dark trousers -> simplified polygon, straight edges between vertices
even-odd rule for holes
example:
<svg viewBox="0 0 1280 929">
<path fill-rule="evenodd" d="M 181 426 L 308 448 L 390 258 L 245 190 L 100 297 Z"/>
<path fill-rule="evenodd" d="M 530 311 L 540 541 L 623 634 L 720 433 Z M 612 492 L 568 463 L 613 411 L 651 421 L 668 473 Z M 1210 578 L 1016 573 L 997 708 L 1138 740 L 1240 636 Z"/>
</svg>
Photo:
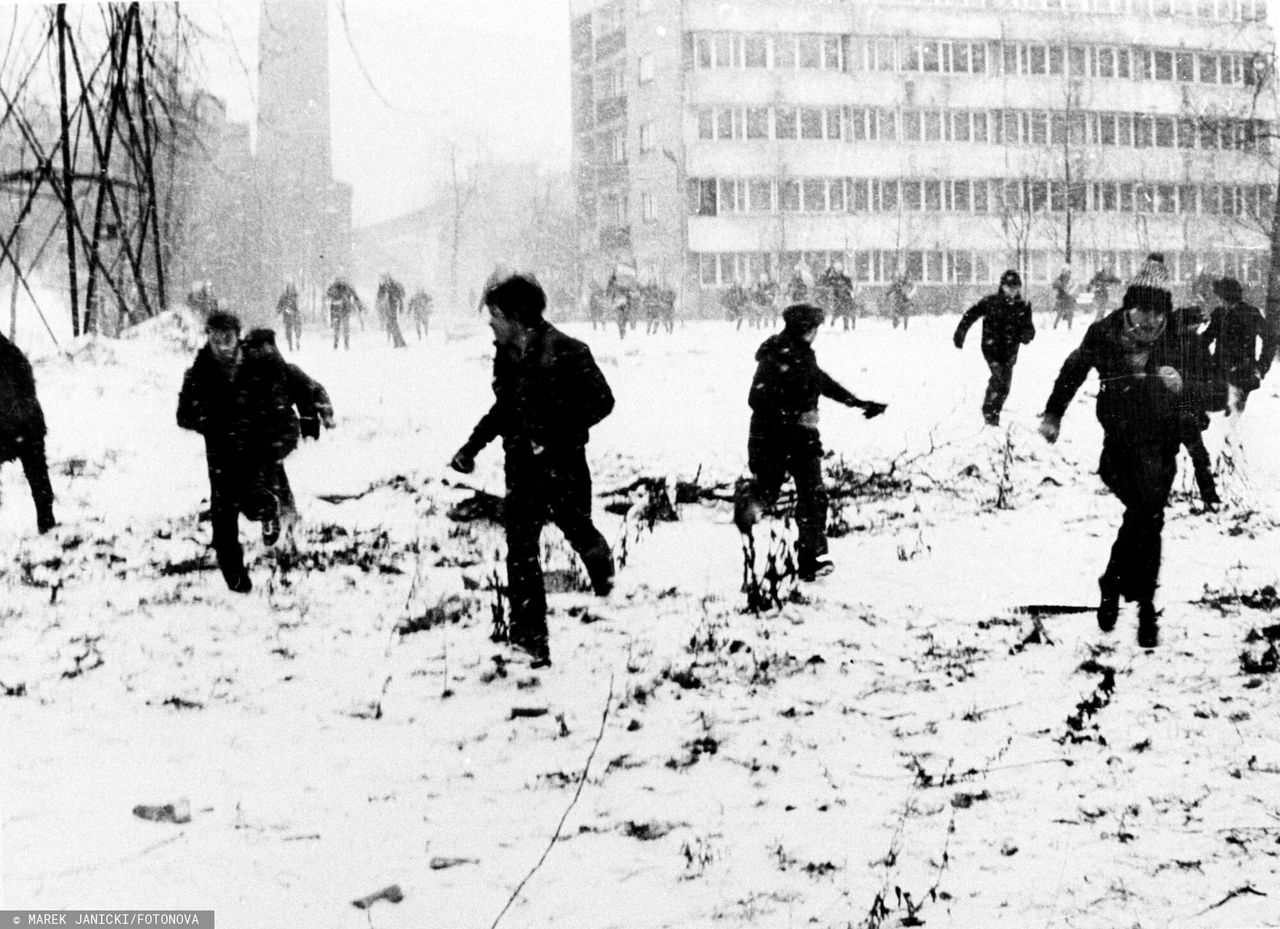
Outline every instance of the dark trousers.
<svg viewBox="0 0 1280 929">
<path fill-rule="evenodd" d="M 294 498 L 282 462 L 272 459 L 252 461 L 238 460 L 233 453 L 214 453 L 209 455 L 208 463 L 211 493 L 210 504 L 213 544 L 220 570 L 229 588 L 233 590 L 241 589 L 247 578 L 242 547 L 239 536 L 239 518 L 241 514 L 254 522 L 295 512 Z"/>
<path fill-rule="evenodd" d="M 1202 431 L 1208 424 L 1208 415 L 1200 413 L 1188 413 L 1183 416 L 1181 431 L 1181 445 L 1186 448 L 1192 464 L 1195 478 L 1202 502 L 1209 504 L 1216 504 L 1219 498 L 1216 490 L 1216 483 L 1212 468 L 1211 457 L 1204 443 Z"/>
<path fill-rule="evenodd" d="M 990 375 L 985 394 L 982 409 L 984 417 L 998 419 L 1011 388 L 1011 382 L 1015 361 L 1007 361 L 987 359 Z"/>
<path fill-rule="evenodd" d="M 302 329 L 300 316 L 296 314 L 285 314 L 282 318 L 288 347 L 290 351 L 300 349 Z"/>
<path fill-rule="evenodd" d="M 753 422 L 748 445 L 748 464 L 753 476 L 750 489 L 752 497 L 761 507 L 767 508 L 775 505 L 783 483 L 789 473 L 796 487 L 796 519 L 798 531 L 798 556 L 802 564 L 827 554 L 828 548 L 825 532 L 828 506 L 828 500 L 821 468 L 822 446 L 817 429 L 800 426 L 762 427 Z"/>
<path fill-rule="evenodd" d="M 513 439 L 507 442 L 505 464 L 507 488 L 504 504 L 504 518 L 507 546 L 507 572 L 511 635 L 514 640 L 534 641 L 547 638 L 545 594 L 539 544 L 541 530 L 548 521 L 556 525 L 582 560 L 593 582 L 612 577 L 613 567 L 609 545 L 591 521 L 591 479 L 583 447 L 547 448 L 535 456 L 527 440 Z"/>
<path fill-rule="evenodd" d="M 340 334 L 344 349 L 350 349 L 350 333 L 349 316 L 332 317 L 331 322 L 333 330 L 333 346 L 335 350 L 339 347 Z"/>
<path fill-rule="evenodd" d="M 15 456 L 20 462 L 27 480 L 36 511 L 38 532 L 43 533 L 54 527 L 53 503 L 54 497 L 48 473 L 44 436 L 33 436 L 0 450 L 0 463 Z"/>
<path fill-rule="evenodd" d="M 1118 497 L 1125 507 L 1122 522 L 1112 547 L 1109 561 L 1100 583 L 1103 593 L 1120 595 L 1131 601 L 1152 601 L 1156 589 L 1160 565 L 1164 512 L 1176 473 L 1180 436 L 1175 428 L 1164 435 L 1146 435 L 1111 429 L 1105 434 L 1099 472 L 1106 486 Z"/>
</svg>

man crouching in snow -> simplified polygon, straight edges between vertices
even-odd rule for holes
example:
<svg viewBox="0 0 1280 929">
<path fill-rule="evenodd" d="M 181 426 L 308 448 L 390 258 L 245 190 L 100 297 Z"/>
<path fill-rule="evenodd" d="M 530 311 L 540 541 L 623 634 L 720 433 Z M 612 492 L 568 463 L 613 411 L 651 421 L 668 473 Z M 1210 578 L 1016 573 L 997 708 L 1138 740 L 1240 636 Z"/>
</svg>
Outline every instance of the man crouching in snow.
<svg viewBox="0 0 1280 929">
<path fill-rule="evenodd" d="M 296 446 L 300 436 L 316 438 L 322 425 L 333 428 L 332 406 L 323 387 L 281 357 L 271 329 L 252 329 L 241 342 L 239 318 L 228 312 L 214 312 L 206 322 L 208 341 L 184 376 L 176 417 L 179 427 L 201 433 L 205 438 L 210 488 L 210 512 L 214 546 L 220 569 L 230 590 L 245 593 L 252 590 L 238 533 L 239 514 L 262 523 L 264 541 L 270 546 L 278 538 L 282 521 L 295 517 L 294 500 L 282 462 Z"/>
<path fill-rule="evenodd" d="M 543 575 L 539 559 L 539 535 L 546 521 L 554 522 L 583 561 L 597 595 L 611 591 L 614 569 L 609 546 L 591 521 L 591 480 L 584 452 L 589 430 L 611 413 L 615 400 L 587 345 L 558 331 L 543 319 L 546 296 L 532 275 L 516 273 L 491 281 L 484 294 L 496 347 L 493 387 L 496 401 L 449 464 L 457 471 L 471 473 L 476 455 L 495 437 L 503 437 L 507 494 L 504 501 L 509 605 L 509 641 L 531 656 L 534 668 L 550 664 Z"/>
<path fill-rule="evenodd" d="M 827 498 L 821 468 L 822 446 L 818 430 L 818 399 L 823 395 L 848 406 L 861 408 L 866 419 L 880 415 L 886 408 L 886 404 L 861 400 L 832 379 L 819 367 L 811 345 L 825 318 L 821 308 L 804 303 L 789 306 L 783 311 L 784 331 L 765 340 L 755 355 L 758 365 L 748 396 L 752 414 L 749 433 L 748 462 L 753 478 L 741 483 L 735 495 L 735 524 L 747 535 L 765 507 L 774 505 L 788 472 L 794 479 L 797 494 L 798 568 L 801 579 L 810 581 L 833 571 L 826 540 Z"/>
<path fill-rule="evenodd" d="M 46 423 L 37 396 L 32 368 L 24 353 L 5 337 L 0 334 L 0 463 L 16 459 L 21 461 L 35 505 L 38 531 L 43 534 L 55 526 L 53 507 L 54 496 L 48 474 L 45 447 Z"/>
<path fill-rule="evenodd" d="M 1101 595 L 1096 617 L 1101 631 L 1110 632 L 1117 621 L 1119 597 L 1138 602 L 1138 644 L 1146 649 L 1158 645 L 1158 615 L 1153 603 L 1160 565 L 1164 512 L 1176 473 L 1181 436 L 1181 375 L 1173 366 L 1178 355 L 1166 327 L 1173 300 L 1158 274 L 1147 273 L 1143 283 L 1132 284 L 1126 292 L 1121 310 L 1090 326 L 1081 344 L 1064 362 L 1042 416 L 1040 432 L 1050 444 L 1058 439 L 1062 415 L 1092 368 L 1098 371 L 1100 384 L 1095 411 L 1105 433 L 1098 474 L 1126 508 L 1105 570 L 1099 581 Z"/>
</svg>

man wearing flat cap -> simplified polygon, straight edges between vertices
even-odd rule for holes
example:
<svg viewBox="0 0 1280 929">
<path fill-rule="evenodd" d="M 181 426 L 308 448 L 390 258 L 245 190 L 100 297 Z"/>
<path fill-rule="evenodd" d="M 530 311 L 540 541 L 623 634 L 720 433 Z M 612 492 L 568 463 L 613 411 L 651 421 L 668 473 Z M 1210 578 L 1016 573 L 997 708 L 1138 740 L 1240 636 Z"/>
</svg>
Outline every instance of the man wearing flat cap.
<svg viewBox="0 0 1280 929">
<path fill-rule="evenodd" d="M 1257 388 L 1268 372 L 1275 354 L 1275 347 L 1269 326 L 1259 310 L 1244 300 L 1242 285 L 1234 277 L 1223 277 L 1213 283 L 1213 292 L 1221 302 L 1211 315 L 1209 323 L 1201 338 L 1212 355 L 1214 372 L 1219 383 L 1226 383 L 1228 433 L 1233 433 L 1251 392 Z"/>
<path fill-rule="evenodd" d="M 1063 414 L 1090 371 L 1096 369 L 1100 381 L 1095 413 L 1105 432 L 1098 473 L 1126 509 L 1105 570 L 1099 580 L 1101 594 L 1096 616 L 1101 631 L 1110 632 L 1117 622 L 1120 596 L 1138 604 L 1138 644 L 1146 649 L 1158 645 L 1158 614 L 1153 605 L 1160 564 L 1164 512 L 1176 473 L 1181 436 L 1181 377 L 1175 366 L 1178 353 L 1167 328 L 1172 302 L 1162 257 L 1152 255 L 1127 290 L 1120 310 L 1091 325 L 1079 347 L 1068 356 L 1060 371 L 1042 417 L 1040 432 L 1050 444 L 1058 439 Z"/>
<path fill-rule="evenodd" d="M 788 474 L 794 479 L 797 494 L 796 517 L 798 532 L 798 571 L 802 580 L 813 580 L 833 570 L 826 541 L 827 497 L 821 468 L 822 446 L 818 430 L 818 401 L 822 395 L 848 406 L 860 408 L 868 419 L 885 411 L 886 404 L 861 400 L 834 380 L 818 366 L 812 343 L 825 318 L 821 307 L 803 303 L 790 305 L 783 312 L 784 330 L 763 341 L 755 356 L 758 366 L 747 399 L 752 410 L 749 435 L 748 462 L 752 477 L 739 485 L 735 501 L 735 524 L 746 535 L 766 507 L 773 505 Z"/>
<path fill-rule="evenodd" d="M 587 345 L 560 332 L 543 319 L 546 295 L 532 274 L 515 272 L 490 278 L 482 299 L 489 312 L 496 350 L 493 383 L 495 401 L 449 464 L 457 471 L 471 473 L 475 457 L 493 438 L 502 437 L 505 460 L 506 495 L 504 503 L 509 611 L 508 641 L 530 657 L 535 668 L 550 664 L 545 593 L 539 555 L 539 536 L 546 522 L 554 522 L 583 561 L 595 592 L 603 597 L 612 589 L 614 568 L 609 545 L 591 521 L 591 479 L 585 454 L 589 431 L 613 410 L 614 398 Z"/>
</svg>

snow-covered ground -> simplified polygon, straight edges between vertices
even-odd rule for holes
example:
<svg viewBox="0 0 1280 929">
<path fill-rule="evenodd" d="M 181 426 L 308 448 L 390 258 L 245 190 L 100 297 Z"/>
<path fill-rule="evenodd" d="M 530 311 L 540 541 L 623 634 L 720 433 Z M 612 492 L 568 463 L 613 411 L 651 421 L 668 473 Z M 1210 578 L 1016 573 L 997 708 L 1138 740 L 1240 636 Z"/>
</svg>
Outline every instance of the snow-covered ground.
<svg viewBox="0 0 1280 929">
<path fill-rule="evenodd" d="M 1101 635 L 1090 612 L 1034 614 L 1026 605 L 1091 605 L 1121 509 L 1093 473 L 1101 440 L 1088 383 L 1051 448 L 1033 430 L 1059 364 L 1083 333 L 1047 329 L 1022 354 L 1002 430 L 982 429 L 978 410 L 987 375 L 973 332 L 963 353 L 950 345 L 955 317 L 914 321 L 908 333 L 871 319 L 851 333 L 826 329 L 815 345 L 825 369 L 861 396 L 890 403 L 877 421 L 829 404 L 821 427 L 835 467 L 888 473 L 888 494 L 850 500 L 834 516 L 848 531 L 831 542 L 838 571 L 773 613 L 744 614 L 741 546 L 726 503 L 686 504 L 651 531 L 600 509 L 605 535 L 629 540 L 617 590 L 606 605 L 578 592 L 551 595 L 552 668 L 537 672 L 493 658 L 489 588 L 503 543 L 495 526 L 452 523 L 444 512 L 477 487 L 501 493 L 501 451 L 491 446 L 467 479 L 443 467 L 491 399 L 488 331 L 469 319 L 397 353 L 372 331 L 338 354 L 316 330 L 296 359 L 332 393 L 339 426 L 288 461 L 303 517 L 294 548 L 263 549 L 255 525 L 243 524 L 256 590 L 246 597 L 225 591 L 198 517 L 208 491 L 201 440 L 173 424 L 177 390 L 197 337 L 169 318 L 120 341 L 91 341 L 37 363 L 61 527 L 40 538 L 20 467 L 0 471 L 0 734 L 3 822 L 0 905 L 216 909 L 219 926 L 490 926 L 539 858 L 501 925 L 586 927 L 878 925 L 1255 926 L 1280 924 L 1280 727 L 1277 673 L 1244 673 L 1241 652 L 1264 661 L 1266 644 L 1246 638 L 1276 625 L 1280 491 L 1279 399 L 1272 381 L 1254 396 L 1241 432 L 1247 459 L 1226 477 L 1227 510 L 1201 515 L 1181 474 L 1165 533 L 1162 646 L 1139 651 L 1130 608 L 1113 635 Z M 748 382 L 761 333 L 693 322 L 669 337 L 565 327 L 589 341 L 619 401 L 589 447 L 598 492 L 650 475 L 725 485 L 745 468 Z M 135 804 L 187 803 L 189 823 L 155 823 L 133 815 Z M 395 883 L 404 899 L 357 910 L 351 901 Z M 573 563 L 552 529 L 543 537 L 552 569 Z"/>
</svg>

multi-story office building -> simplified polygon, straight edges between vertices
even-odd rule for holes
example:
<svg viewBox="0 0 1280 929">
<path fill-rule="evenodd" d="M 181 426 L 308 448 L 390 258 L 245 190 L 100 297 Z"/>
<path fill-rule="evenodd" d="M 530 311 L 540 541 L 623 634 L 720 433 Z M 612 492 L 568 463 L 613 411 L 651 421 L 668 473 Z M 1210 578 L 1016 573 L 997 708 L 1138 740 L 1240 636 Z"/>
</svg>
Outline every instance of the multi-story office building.
<svg viewBox="0 0 1280 929">
<path fill-rule="evenodd" d="M 815 273 L 839 258 L 856 282 L 874 295 L 902 271 L 938 303 L 992 287 L 1004 267 L 1018 266 L 1033 285 L 1046 285 L 1069 259 L 1078 278 L 1108 266 L 1123 280 L 1150 250 L 1161 250 L 1178 281 L 1189 282 L 1201 269 L 1257 283 L 1266 276 L 1267 234 L 1274 197 L 1272 73 L 1274 41 L 1260 0 L 573 0 L 572 45 L 574 155 L 583 247 L 601 278 L 619 261 L 682 288 L 687 306 L 713 307 L 722 287 L 766 274 L 784 281 L 799 264 Z"/>
</svg>

